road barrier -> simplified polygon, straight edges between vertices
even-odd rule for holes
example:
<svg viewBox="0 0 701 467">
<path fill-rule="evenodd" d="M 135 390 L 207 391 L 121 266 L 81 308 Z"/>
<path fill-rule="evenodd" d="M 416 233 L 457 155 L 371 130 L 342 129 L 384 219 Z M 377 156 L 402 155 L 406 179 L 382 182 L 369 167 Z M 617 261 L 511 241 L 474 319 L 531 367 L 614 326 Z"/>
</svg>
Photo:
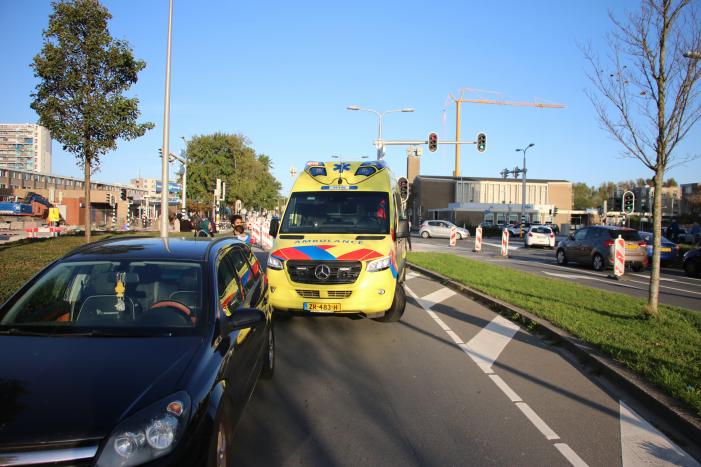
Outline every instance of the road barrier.
<svg viewBox="0 0 701 467">
<path fill-rule="evenodd" d="M 451 247 L 456 246 L 457 240 L 457 230 L 455 226 L 452 226 L 450 230 L 450 237 L 449 244 Z"/>
<path fill-rule="evenodd" d="M 475 242 L 474 251 L 479 252 L 481 252 L 482 238 L 482 227 L 477 227 L 475 233 Z"/>
<path fill-rule="evenodd" d="M 622 277 L 624 275 L 625 267 L 625 242 L 623 238 L 619 235 L 617 239 L 614 242 L 614 274 L 616 278 Z"/>
<path fill-rule="evenodd" d="M 508 229 L 504 229 L 502 233 L 501 254 L 501 256 L 506 257 L 508 256 L 509 234 L 509 233 Z"/>
</svg>

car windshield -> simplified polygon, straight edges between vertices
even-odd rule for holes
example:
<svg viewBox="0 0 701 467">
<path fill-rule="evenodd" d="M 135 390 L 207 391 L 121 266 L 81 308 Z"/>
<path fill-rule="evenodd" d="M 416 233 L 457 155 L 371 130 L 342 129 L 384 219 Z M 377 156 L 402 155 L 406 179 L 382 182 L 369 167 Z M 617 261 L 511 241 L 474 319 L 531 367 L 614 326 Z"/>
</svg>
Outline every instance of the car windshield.
<svg viewBox="0 0 701 467">
<path fill-rule="evenodd" d="M 202 320 L 202 266 L 193 262 L 143 261 L 114 261 L 63 262 L 52 267 L 22 294 L 0 310 L 0 330 L 34 327 L 47 328 L 57 332 L 83 332 L 109 329 L 120 334 L 135 333 L 137 328 L 146 333 L 191 330 Z"/>
<path fill-rule="evenodd" d="M 388 194 L 379 192 L 353 192 L 345 191 L 339 192 L 324 191 L 320 192 L 295 192 L 291 197 L 282 222 L 280 233 L 356 233 L 389 234 L 389 215 Z"/>
<path fill-rule="evenodd" d="M 610 229 L 609 232 L 611 238 L 616 239 L 619 235 L 626 241 L 641 241 L 642 239 L 638 231 L 637 230 L 621 229 Z"/>
</svg>

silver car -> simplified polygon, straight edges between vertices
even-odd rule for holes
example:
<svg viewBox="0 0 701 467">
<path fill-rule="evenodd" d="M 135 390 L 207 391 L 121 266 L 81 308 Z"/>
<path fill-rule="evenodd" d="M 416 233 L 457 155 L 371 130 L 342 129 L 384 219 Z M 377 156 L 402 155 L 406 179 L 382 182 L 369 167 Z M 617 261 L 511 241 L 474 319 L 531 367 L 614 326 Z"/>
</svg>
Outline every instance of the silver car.
<svg viewBox="0 0 701 467">
<path fill-rule="evenodd" d="M 419 235 L 424 238 L 449 238 L 450 234 L 451 228 L 455 227 L 457 230 L 457 239 L 464 239 L 470 237 L 470 234 L 468 230 L 461 227 L 457 227 L 452 222 L 441 220 L 430 220 L 425 222 L 420 226 Z"/>
</svg>

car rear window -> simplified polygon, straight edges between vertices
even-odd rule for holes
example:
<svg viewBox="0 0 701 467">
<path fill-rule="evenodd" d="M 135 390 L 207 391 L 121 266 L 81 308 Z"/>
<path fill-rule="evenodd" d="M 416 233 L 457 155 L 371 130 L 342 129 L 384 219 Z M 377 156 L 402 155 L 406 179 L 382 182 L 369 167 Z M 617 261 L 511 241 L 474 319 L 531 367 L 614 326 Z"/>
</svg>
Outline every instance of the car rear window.
<svg viewBox="0 0 701 467">
<path fill-rule="evenodd" d="M 531 232 L 538 233 L 548 234 L 552 233 L 551 229 L 547 227 L 537 226 L 538 227 L 533 227 L 531 228 Z"/>
<path fill-rule="evenodd" d="M 609 235 L 610 233 L 611 238 L 618 238 L 619 234 L 625 241 L 641 241 L 642 239 L 638 231 L 634 230 L 609 230 Z"/>
</svg>

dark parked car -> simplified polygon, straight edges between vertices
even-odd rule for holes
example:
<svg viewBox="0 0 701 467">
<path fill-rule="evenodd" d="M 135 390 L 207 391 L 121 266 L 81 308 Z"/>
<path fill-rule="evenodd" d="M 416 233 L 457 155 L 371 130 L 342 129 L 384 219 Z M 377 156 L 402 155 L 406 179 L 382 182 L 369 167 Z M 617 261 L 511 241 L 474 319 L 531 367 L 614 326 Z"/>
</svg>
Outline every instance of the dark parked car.
<svg viewBox="0 0 701 467">
<path fill-rule="evenodd" d="M 563 265 L 571 261 L 583 264 L 590 264 L 597 271 L 613 266 L 614 258 L 614 241 L 619 235 L 625 240 L 625 263 L 627 267 L 631 267 L 635 271 L 639 271 L 645 268 L 648 263 L 646 243 L 640 236 L 637 230 L 627 228 L 611 226 L 589 226 L 578 230 L 570 235 L 567 239 L 558 243 L 556 254 L 557 263 Z"/>
<path fill-rule="evenodd" d="M 660 242 L 661 242 L 660 253 L 660 262 L 663 264 L 667 264 L 674 263 L 676 260 L 678 255 L 679 247 L 665 237 L 661 237 Z M 647 244 L 648 263 L 651 262 L 653 253 L 653 234 L 649 232 L 640 231 L 640 236 Z"/>
<path fill-rule="evenodd" d="M 683 259 L 683 264 L 684 270 L 686 275 L 692 277 L 699 276 L 701 273 L 701 248 L 696 248 L 685 253 Z"/>
<path fill-rule="evenodd" d="M 231 443 L 234 429 L 260 375 L 272 377 L 275 347 L 267 285 L 260 264 L 247 246 L 234 239 L 181 239 L 133 238 L 87 244 L 48 266 L 0 307 L 0 465 L 48 462 L 74 465 L 127 466 L 155 461 L 158 465 L 228 465 L 231 461 Z"/>
</svg>

